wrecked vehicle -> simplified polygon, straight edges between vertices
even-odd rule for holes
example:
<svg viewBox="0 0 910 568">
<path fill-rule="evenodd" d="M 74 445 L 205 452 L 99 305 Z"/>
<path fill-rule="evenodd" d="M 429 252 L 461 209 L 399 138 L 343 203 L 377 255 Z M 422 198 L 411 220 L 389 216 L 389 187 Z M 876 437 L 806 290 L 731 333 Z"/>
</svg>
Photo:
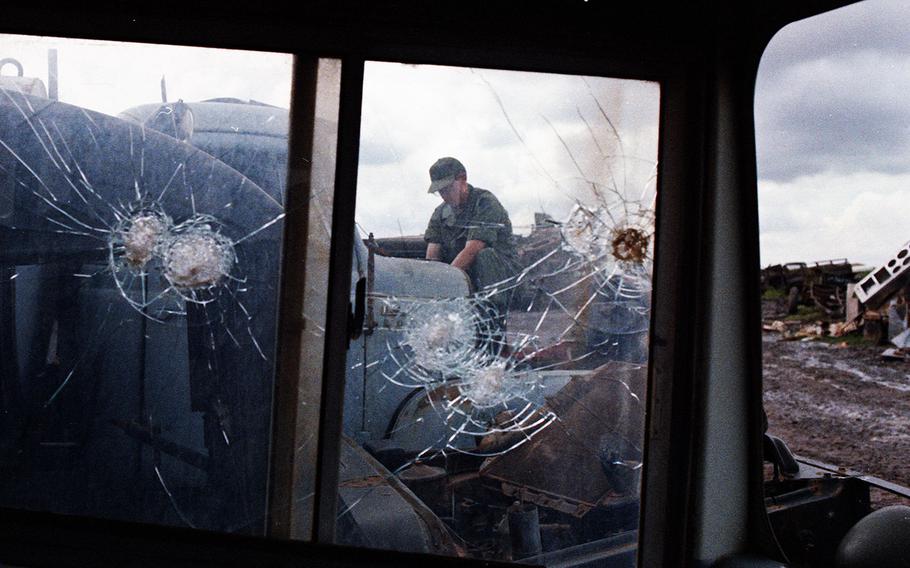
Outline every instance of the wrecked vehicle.
<svg viewBox="0 0 910 568">
<path fill-rule="evenodd" d="M 761 284 L 763 293 L 772 289 L 787 295 L 787 314 L 796 314 L 798 304 L 802 304 L 816 307 L 832 317 L 841 317 L 846 313 L 847 285 L 855 282 L 856 278 L 852 264 L 845 259 L 832 259 L 810 263 L 796 262 L 765 267 L 761 273 Z"/>
<path fill-rule="evenodd" d="M 3 331 L 2 498 L 5 504 L 38 510 L 253 532 L 261 521 L 268 450 L 269 406 L 275 344 L 274 320 L 254 316 L 277 301 L 277 257 L 283 214 L 279 185 L 260 178 L 261 185 L 204 151 L 142 125 L 55 101 L 4 89 L 1 93 L 3 143 L 2 284 Z M 257 141 L 247 174 L 279 174 L 268 162 L 269 147 Z M 230 103 L 213 103 L 216 113 L 230 113 Z"/>
</svg>

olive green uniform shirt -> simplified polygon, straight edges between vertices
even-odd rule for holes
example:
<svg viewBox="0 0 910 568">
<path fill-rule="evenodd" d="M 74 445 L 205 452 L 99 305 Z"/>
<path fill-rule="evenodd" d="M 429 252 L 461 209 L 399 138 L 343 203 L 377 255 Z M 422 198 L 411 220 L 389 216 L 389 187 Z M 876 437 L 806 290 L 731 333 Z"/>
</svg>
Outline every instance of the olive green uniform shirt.
<svg viewBox="0 0 910 568">
<path fill-rule="evenodd" d="M 512 259 L 516 256 L 512 240 L 512 226 L 507 212 L 498 200 L 490 191 L 468 185 L 469 193 L 467 201 L 460 211 L 456 212 L 449 204 L 443 203 L 434 210 L 423 238 L 428 243 L 436 243 L 441 245 L 441 260 L 450 264 L 464 248 L 467 240 L 479 240 L 504 257 Z"/>
</svg>

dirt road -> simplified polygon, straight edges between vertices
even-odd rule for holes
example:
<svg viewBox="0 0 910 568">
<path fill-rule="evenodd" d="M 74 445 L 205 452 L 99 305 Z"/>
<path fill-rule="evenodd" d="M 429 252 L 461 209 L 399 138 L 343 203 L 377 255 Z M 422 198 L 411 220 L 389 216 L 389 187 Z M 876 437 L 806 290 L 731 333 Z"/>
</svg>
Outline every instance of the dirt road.
<svg viewBox="0 0 910 568">
<path fill-rule="evenodd" d="M 887 362 L 880 357 L 882 347 L 840 347 L 820 341 L 782 341 L 775 332 L 763 335 L 764 400 L 769 423 L 769 432 L 785 440 L 794 453 L 863 472 L 910 487 L 910 362 Z"/>
</svg>

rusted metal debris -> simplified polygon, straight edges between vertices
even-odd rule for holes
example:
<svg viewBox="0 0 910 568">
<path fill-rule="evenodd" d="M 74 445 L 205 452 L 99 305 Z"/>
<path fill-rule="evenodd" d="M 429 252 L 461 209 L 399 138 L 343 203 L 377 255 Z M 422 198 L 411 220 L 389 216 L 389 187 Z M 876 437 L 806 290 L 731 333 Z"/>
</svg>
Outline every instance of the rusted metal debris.
<svg viewBox="0 0 910 568">
<path fill-rule="evenodd" d="M 772 265 L 762 270 L 761 275 L 762 290 L 775 289 L 788 294 L 787 312 L 791 314 L 796 313 L 798 304 L 814 306 L 822 310 L 830 317 L 841 317 L 845 314 L 848 295 L 847 285 L 853 283 L 855 278 L 852 264 L 845 259 L 833 259 L 808 263 L 800 262 Z"/>
<path fill-rule="evenodd" d="M 829 325 L 829 332 L 832 337 L 842 337 L 859 329 L 860 327 L 860 318 L 856 318 L 849 321 L 833 323 Z"/>
<path fill-rule="evenodd" d="M 532 503 L 580 518 L 589 512 L 596 505 L 591 503 L 586 503 L 565 499 L 559 496 L 533 490 L 526 487 L 522 487 L 505 482 L 502 482 L 501 487 L 503 494 L 522 502 Z"/>
<path fill-rule="evenodd" d="M 763 324 L 762 331 L 775 332 L 780 333 L 782 339 L 787 340 L 798 340 L 809 339 L 823 336 L 830 332 L 830 326 L 827 330 L 823 322 L 808 322 L 776 320 Z"/>
<path fill-rule="evenodd" d="M 866 341 L 879 346 L 896 337 L 908 328 L 907 306 L 910 297 L 910 242 L 883 265 L 871 271 L 857 282 L 853 282 L 857 277 L 851 264 L 845 259 L 822 261 L 809 264 L 800 262 L 769 266 L 762 271 L 762 291 L 773 289 L 787 293 L 786 310 L 787 314 L 797 314 L 800 303 L 818 309 L 818 319 L 807 322 L 802 313 L 791 320 L 765 320 L 762 330 L 779 332 L 784 340 L 807 340 L 823 336 L 840 337 L 861 330 Z M 887 358 L 904 357 L 898 350 L 890 349 L 882 355 Z M 776 315 L 768 313 L 765 317 L 780 315 L 780 299 Z"/>
<path fill-rule="evenodd" d="M 608 461 L 640 462 L 644 420 L 643 397 L 647 372 L 645 367 L 626 363 L 611 362 L 600 367 L 589 375 L 577 377 L 549 399 L 542 412 L 553 411 L 560 419 L 525 443 L 509 452 L 488 460 L 480 470 L 481 477 L 499 483 L 503 493 L 538 505 L 580 517 L 599 506 L 625 503 L 637 497 L 637 482 L 622 487 L 612 479 Z M 565 471 L 572 471 L 574 475 L 566 476 Z"/>
<path fill-rule="evenodd" d="M 889 348 L 882 352 L 881 356 L 883 359 L 895 361 L 906 361 L 910 360 L 910 351 L 905 349 L 895 348 Z"/>
<path fill-rule="evenodd" d="M 364 477 L 346 480 L 339 482 L 339 487 L 346 488 L 361 488 L 382 486 L 388 483 L 385 477 L 380 475 L 372 475 Z"/>
</svg>

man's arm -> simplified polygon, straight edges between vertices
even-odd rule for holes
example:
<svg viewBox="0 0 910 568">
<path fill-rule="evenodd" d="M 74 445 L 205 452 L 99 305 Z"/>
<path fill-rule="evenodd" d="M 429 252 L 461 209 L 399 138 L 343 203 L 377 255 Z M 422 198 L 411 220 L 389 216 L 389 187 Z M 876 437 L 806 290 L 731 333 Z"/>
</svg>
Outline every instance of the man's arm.
<svg viewBox="0 0 910 568">
<path fill-rule="evenodd" d="M 441 260 L 441 248 L 442 248 L 440 243 L 428 243 L 426 254 L 426 260 Z"/>
<path fill-rule="evenodd" d="M 486 247 L 486 243 L 481 240 L 468 240 L 465 245 L 464 249 L 458 253 L 458 254 L 452 262 L 451 265 L 466 271 L 470 268 L 474 261 L 477 254 Z"/>
</svg>

